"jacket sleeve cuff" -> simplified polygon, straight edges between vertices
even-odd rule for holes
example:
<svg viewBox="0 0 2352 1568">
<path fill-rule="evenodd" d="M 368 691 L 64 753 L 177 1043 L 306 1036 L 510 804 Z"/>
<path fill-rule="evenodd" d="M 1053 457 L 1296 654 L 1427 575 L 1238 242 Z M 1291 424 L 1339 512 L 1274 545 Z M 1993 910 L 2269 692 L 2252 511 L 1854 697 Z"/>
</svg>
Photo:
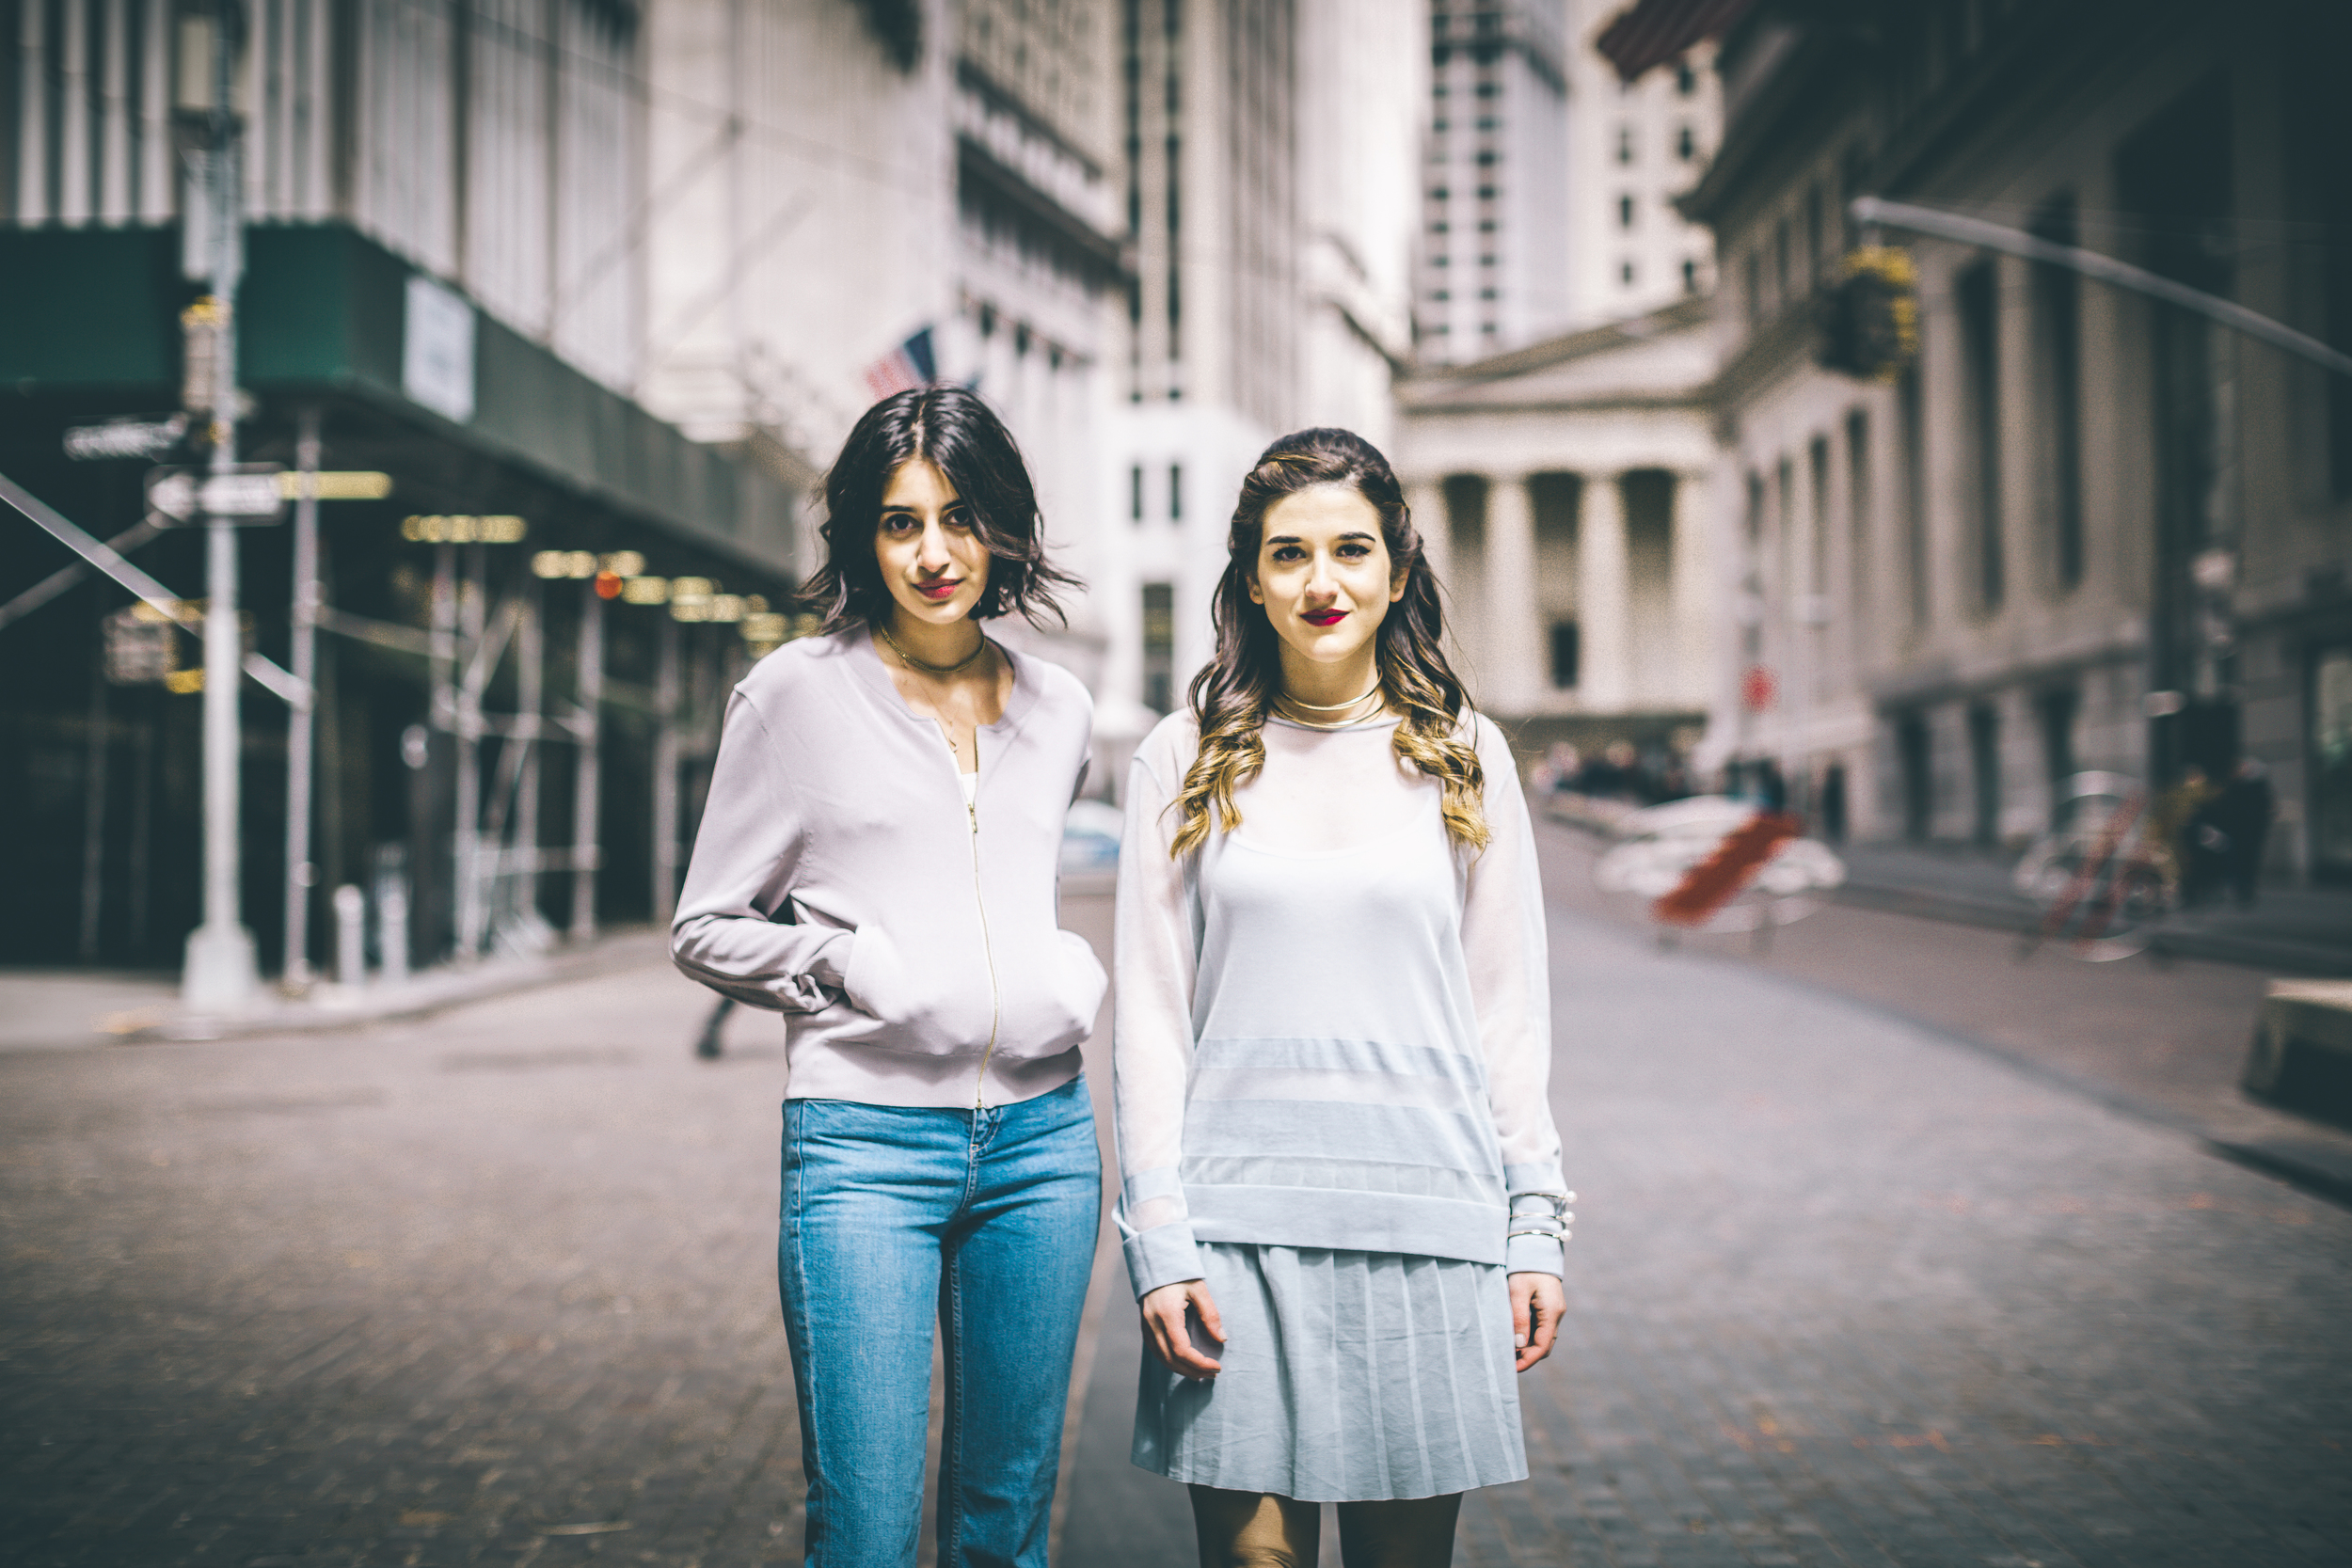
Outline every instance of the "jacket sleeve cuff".
<svg viewBox="0 0 2352 1568">
<path fill-rule="evenodd" d="M 1561 1241 L 1555 1236 L 1537 1234 L 1519 1234 L 1509 1237 L 1506 1243 L 1506 1274 L 1539 1273 L 1564 1277 L 1564 1253 Z"/>
<path fill-rule="evenodd" d="M 1123 1247 L 1135 1296 L 1138 1299 L 1164 1285 L 1203 1278 L 1192 1229 L 1188 1223 L 1175 1222 L 1131 1234 L 1124 1239 Z"/>
</svg>

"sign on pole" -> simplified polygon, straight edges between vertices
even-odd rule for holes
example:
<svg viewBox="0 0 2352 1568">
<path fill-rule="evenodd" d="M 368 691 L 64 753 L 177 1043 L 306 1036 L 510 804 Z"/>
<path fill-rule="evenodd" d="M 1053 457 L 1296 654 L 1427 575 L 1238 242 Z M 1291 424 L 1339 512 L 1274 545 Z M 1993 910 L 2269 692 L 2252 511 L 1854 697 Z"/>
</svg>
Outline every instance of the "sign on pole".
<svg viewBox="0 0 2352 1568">
<path fill-rule="evenodd" d="M 70 460 L 84 461 L 128 458 L 151 459 L 162 455 L 183 441 L 189 422 L 185 413 L 147 419 L 121 419 L 92 425 L 71 427 L 64 433 L 63 451 Z"/>
<path fill-rule="evenodd" d="M 276 464 L 237 465 L 224 473 L 185 467 L 160 467 L 150 471 L 145 484 L 150 510 L 179 525 L 195 522 L 208 516 L 218 517 L 240 526 L 262 526 L 282 521 L 287 499 L 280 478 L 283 466 Z"/>
</svg>

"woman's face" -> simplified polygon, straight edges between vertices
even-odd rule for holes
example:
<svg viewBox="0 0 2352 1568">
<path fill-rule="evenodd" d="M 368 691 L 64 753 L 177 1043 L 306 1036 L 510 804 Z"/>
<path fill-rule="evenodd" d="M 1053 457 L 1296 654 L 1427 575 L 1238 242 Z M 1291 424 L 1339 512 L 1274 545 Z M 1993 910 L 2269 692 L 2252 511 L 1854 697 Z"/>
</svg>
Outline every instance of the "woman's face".
<svg viewBox="0 0 2352 1568">
<path fill-rule="evenodd" d="M 1285 497 L 1266 509 L 1250 597 L 1263 607 L 1275 630 L 1292 653 L 1319 664 L 1343 663 L 1368 649 L 1390 606 L 1404 594 L 1405 578 L 1393 569 L 1376 509 L 1350 485 L 1321 483 Z"/>
<path fill-rule="evenodd" d="M 971 513 L 945 474 L 927 459 L 911 458 L 893 474 L 885 489 L 876 536 L 876 551 L 882 577 L 902 616 L 934 625 L 946 626 L 967 617 L 986 588 L 992 557 L 974 531 Z"/>
</svg>

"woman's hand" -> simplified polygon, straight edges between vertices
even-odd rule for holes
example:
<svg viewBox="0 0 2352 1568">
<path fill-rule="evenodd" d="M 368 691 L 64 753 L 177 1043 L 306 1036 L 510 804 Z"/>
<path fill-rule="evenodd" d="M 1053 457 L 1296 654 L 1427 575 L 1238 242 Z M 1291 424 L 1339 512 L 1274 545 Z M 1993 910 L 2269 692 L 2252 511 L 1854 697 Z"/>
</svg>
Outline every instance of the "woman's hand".
<svg viewBox="0 0 2352 1568">
<path fill-rule="evenodd" d="M 1225 1343 L 1220 1318 L 1205 1281 L 1198 1279 L 1158 1287 L 1140 1299 L 1139 1306 L 1145 1339 L 1167 1365 L 1187 1378 L 1202 1381 L 1213 1379 L 1221 1369 L 1220 1363 L 1206 1354 L 1194 1331 L 1190 1318 L 1197 1314 L 1200 1331 L 1220 1347 Z"/>
<path fill-rule="evenodd" d="M 1549 1355 L 1554 1346 L 1559 1322 L 1565 1311 L 1565 1291 L 1559 1276 L 1538 1272 L 1521 1272 L 1508 1275 L 1517 1352 L 1515 1370 L 1524 1372 Z"/>
</svg>

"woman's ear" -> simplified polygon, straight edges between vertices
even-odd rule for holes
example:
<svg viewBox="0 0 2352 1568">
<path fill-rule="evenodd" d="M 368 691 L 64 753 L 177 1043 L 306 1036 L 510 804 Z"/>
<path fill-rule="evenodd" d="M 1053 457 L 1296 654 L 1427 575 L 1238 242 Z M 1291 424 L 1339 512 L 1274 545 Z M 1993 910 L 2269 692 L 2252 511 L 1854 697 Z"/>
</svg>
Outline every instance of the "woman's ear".
<svg viewBox="0 0 2352 1568">
<path fill-rule="evenodd" d="M 1245 578 L 1251 602 L 1261 605 L 1264 603 L 1262 590 L 1256 573 L 1252 571 L 1245 574 Z"/>
</svg>

